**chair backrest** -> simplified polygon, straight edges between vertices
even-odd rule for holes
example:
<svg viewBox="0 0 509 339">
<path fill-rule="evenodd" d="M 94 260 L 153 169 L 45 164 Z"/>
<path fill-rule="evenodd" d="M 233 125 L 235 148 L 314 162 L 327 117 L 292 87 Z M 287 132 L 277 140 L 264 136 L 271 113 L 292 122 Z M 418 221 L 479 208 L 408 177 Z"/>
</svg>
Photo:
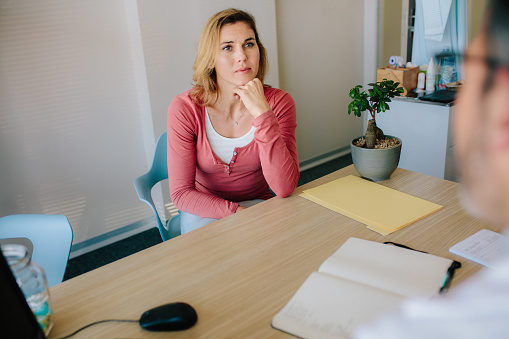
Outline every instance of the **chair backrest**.
<svg viewBox="0 0 509 339">
<path fill-rule="evenodd" d="M 156 145 L 153 159 L 151 167 L 148 172 L 134 180 L 134 186 L 140 200 L 148 204 L 154 213 L 157 225 L 163 241 L 165 241 L 180 234 L 180 224 L 178 215 L 171 218 L 166 225 L 163 224 L 157 212 L 151 193 L 153 186 L 159 182 L 168 178 L 167 157 L 167 134 L 165 131 L 158 139 Z"/>
<path fill-rule="evenodd" d="M 65 272 L 69 257 L 73 239 L 73 232 L 70 224 L 66 216 L 62 215 L 19 214 L 7 216 L 0 218 L 0 239 L 23 238 L 29 239 L 33 246 L 32 260 L 41 266 L 45 272 L 48 284 L 50 287 L 62 282 Z M 2 242 L 9 242 L 7 239 Z"/>
<path fill-rule="evenodd" d="M 153 159 L 150 171 L 154 177 L 157 182 L 168 178 L 167 157 L 167 133 L 165 132 L 160 135 L 157 141 Z"/>
</svg>

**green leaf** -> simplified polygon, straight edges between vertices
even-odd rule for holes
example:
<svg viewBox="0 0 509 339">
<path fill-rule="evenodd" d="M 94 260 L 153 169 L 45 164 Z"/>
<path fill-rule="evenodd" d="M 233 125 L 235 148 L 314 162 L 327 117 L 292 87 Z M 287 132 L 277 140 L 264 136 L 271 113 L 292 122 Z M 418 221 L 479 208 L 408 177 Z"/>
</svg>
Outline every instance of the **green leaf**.
<svg viewBox="0 0 509 339">
<path fill-rule="evenodd" d="M 352 100 L 348 106 L 348 114 L 354 113 L 356 116 L 361 117 L 361 113 L 367 110 L 371 112 L 371 114 L 384 112 L 390 109 L 388 103 L 391 102 L 391 98 L 398 96 L 402 93 L 404 93 L 404 89 L 398 85 L 401 83 L 391 80 L 384 79 L 381 81 L 374 82 L 367 85 L 372 87 L 361 92 L 362 85 L 357 85 L 350 90 L 349 96 Z"/>
</svg>

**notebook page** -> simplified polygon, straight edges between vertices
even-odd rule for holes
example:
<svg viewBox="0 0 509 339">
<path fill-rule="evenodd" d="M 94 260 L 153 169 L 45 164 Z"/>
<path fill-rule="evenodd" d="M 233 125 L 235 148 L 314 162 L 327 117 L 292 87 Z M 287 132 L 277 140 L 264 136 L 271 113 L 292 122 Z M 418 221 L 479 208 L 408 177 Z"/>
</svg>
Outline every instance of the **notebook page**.
<svg viewBox="0 0 509 339">
<path fill-rule="evenodd" d="M 372 321 L 379 315 L 396 309 L 404 299 L 402 296 L 321 273 L 313 272 L 285 306 L 272 320 L 273 327 L 303 338 L 320 338 L 327 339 L 350 338 L 351 332 L 361 324 Z"/>
<path fill-rule="evenodd" d="M 438 294 L 440 288 L 451 264 L 452 260 L 436 256 L 381 243 L 355 238 L 349 238 L 341 247 L 320 266 L 319 272 L 325 272 L 348 279 L 409 297 L 430 297 Z"/>
<path fill-rule="evenodd" d="M 491 231 L 492 230 L 483 229 L 471 236 L 453 246 L 449 250 L 450 252 L 464 257 L 470 260 L 491 268 L 494 263 L 501 256 L 507 241 L 505 236 L 499 233 Z"/>
</svg>

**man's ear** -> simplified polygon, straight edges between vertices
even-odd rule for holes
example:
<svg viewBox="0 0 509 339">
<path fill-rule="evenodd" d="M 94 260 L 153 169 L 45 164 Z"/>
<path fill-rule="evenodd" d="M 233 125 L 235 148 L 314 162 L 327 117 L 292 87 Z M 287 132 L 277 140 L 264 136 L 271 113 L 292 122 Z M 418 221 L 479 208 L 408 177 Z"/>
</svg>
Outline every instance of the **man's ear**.
<svg viewBox="0 0 509 339">
<path fill-rule="evenodd" d="M 494 91 L 492 98 L 492 100 L 496 103 L 490 107 L 495 111 L 488 114 L 496 114 L 494 125 L 495 129 L 493 132 L 491 147 L 496 150 L 500 150 L 504 149 L 509 151 L 509 68 L 502 68 L 495 71 L 496 73 L 493 87 Z"/>
</svg>

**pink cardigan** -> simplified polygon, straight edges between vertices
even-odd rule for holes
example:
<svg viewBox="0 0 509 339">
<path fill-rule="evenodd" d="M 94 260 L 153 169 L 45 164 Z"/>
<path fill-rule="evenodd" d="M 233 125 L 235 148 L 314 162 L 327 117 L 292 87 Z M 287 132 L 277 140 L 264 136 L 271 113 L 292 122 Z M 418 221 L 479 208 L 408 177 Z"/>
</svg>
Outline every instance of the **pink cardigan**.
<svg viewBox="0 0 509 339">
<path fill-rule="evenodd" d="M 253 125 L 256 129 L 253 141 L 244 147 L 236 148 L 231 162 L 227 164 L 218 158 L 212 150 L 208 141 L 205 128 L 205 108 L 196 104 L 190 95 L 190 90 L 176 96 L 169 106 L 167 123 L 168 165 L 170 196 L 177 209 L 200 216 L 219 219 L 234 213 L 239 205 L 235 202 L 254 199 L 268 199 L 272 197 L 269 186 L 278 197 L 285 197 L 291 194 L 296 187 L 299 177 L 299 169 L 295 138 L 296 118 L 295 104 L 292 97 L 287 93 L 278 89 L 267 87 L 264 92 L 271 109 L 255 119 Z"/>
</svg>

